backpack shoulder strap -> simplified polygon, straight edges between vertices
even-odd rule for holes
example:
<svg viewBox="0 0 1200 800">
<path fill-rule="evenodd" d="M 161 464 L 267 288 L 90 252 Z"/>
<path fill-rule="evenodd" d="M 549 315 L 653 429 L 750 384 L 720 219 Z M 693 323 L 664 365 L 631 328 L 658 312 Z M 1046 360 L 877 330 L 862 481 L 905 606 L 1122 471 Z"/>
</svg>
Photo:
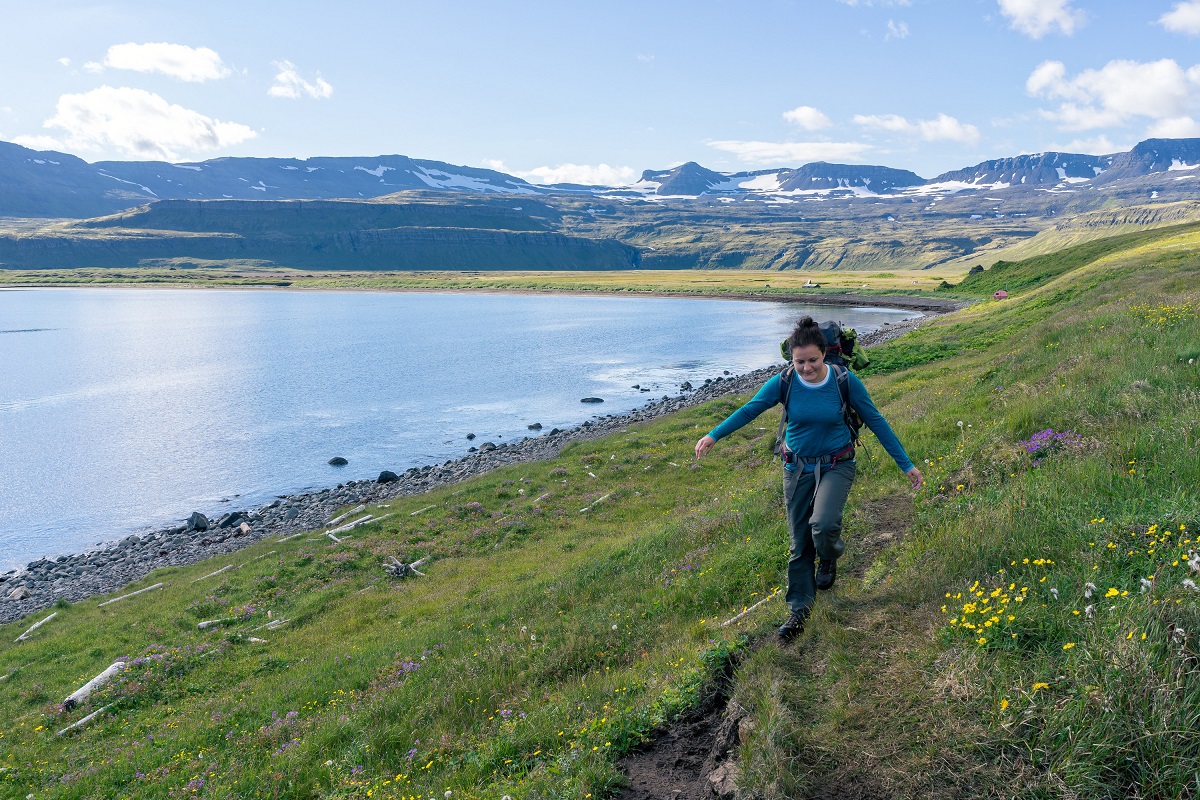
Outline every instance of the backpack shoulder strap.
<svg viewBox="0 0 1200 800">
<path fill-rule="evenodd" d="M 780 402 L 784 408 L 784 413 L 786 416 L 787 404 L 792 384 L 792 379 L 794 375 L 794 367 L 789 363 L 780 374 Z"/>
<path fill-rule="evenodd" d="M 784 437 L 787 421 L 787 406 L 794 372 L 794 368 L 790 363 L 780 374 L 780 402 L 782 405 L 782 412 L 777 432 L 776 441 L 776 448 L 780 447 L 784 442 Z"/>
<path fill-rule="evenodd" d="M 839 394 L 843 418 L 851 434 L 852 444 L 857 444 L 859 438 L 858 429 L 853 421 L 857 418 L 857 412 L 851 407 L 849 392 L 849 371 L 847 367 L 837 364 L 830 364 L 829 368 L 834 370 L 835 381 Z"/>
<path fill-rule="evenodd" d="M 835 381 L 838 389 L 842 407 L 843 414 L 847 413 L 850 403 L 849 396 L 848 373 L 847 367 L 834 363 L 828 365 L 830 369 L 834 370 Z"/>
</svg>

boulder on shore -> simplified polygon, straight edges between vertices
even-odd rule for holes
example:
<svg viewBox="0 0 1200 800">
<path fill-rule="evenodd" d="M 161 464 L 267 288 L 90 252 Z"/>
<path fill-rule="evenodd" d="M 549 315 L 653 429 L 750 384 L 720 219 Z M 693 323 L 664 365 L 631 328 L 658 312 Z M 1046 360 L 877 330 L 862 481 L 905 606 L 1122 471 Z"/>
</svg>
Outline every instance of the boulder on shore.
<svg viewBox="0 0 1200 800">
<path fill-rule="evenodd" d="M 208 530 L 210 524 L 208 518 L 203 514 L 199 512 L 193 512 L 188 519 L 186 527 L 187 531 L 204 531 Z"/>
<path fill-rule="evenodd" d="M 377 483 L 382 484 L 386 484 L 395 482 L 399 480 L 399 476 L 395 473 L 388 470 L 384 470 L 379 475 L 377 479 Z"/>
</svg>

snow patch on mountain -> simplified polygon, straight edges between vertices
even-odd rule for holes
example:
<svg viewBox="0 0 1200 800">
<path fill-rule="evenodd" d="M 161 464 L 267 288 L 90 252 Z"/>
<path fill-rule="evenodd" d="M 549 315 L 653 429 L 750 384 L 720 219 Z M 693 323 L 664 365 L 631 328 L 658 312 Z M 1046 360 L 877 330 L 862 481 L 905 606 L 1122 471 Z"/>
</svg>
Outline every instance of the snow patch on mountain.
<svg viewBox="0 0 1200 800">
<path fill-rule="evenodd" d="M 353 170 L 362 171 L 381 179 L 385 172 L 390 171 L 394 171 L 394 168 L 388 166 L 380 165 L 371 169 L 361 166 L 355 166 Z"/>
</svg>

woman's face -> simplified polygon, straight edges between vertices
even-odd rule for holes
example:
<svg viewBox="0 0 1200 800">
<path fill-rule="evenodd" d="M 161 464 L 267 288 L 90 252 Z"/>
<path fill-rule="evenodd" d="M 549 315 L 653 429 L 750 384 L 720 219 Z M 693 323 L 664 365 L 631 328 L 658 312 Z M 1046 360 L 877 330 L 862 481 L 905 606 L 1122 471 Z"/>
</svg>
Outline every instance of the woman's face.
<svg viewBox="0 0 1200 800">
<path fill-rule="evenodd" d="M 796 373 L 803 379 L 809 382 L 818 382 L 824 379 L 827 368 L 824 362 L 824 353 L 815 345 L 806 345 L 802 347 L 792 349 L 792 360 Z"/>
</svg>

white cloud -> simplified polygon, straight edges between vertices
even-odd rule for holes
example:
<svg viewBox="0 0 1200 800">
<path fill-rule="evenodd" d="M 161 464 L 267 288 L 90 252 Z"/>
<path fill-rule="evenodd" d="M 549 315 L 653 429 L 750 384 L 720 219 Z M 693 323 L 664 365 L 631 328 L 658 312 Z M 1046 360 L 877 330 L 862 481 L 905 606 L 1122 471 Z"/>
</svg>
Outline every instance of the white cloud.
<svg viewBox="0 0 1200 800">
<path fill-rule="evenodd" d="M 786 111 L 782 115 L 785 120 L 807 130 L 817 130 L 831 126 L 832 122 L 824 113 L 814 107 L 808 106 L 799 106 L 793 109 Z"/>
<path fill-rule="evenodd" d="M 65 67 L 69 67 L 72 62 L 70 58 L 66 57 L 61 58 L 57 59 L 57 63 Z"/>
<path fill-rule="evenodd" d="M 102 63 L 88 62 L 84 68 L 90 72 L 98 72 L 106 68 L 127 70 L 145 73 L 157 72 L 189 82 L 201 82 L 223 78 L 229 75 L 230 71 L 223 63 L 218 53 L 207 47 L 195 48 L 184 45 L 163 42 L 139 44 L 133 42 L 110 46 Z"/>
<path fill-rule="evenodd" d="M 482 162 L 489 168 L 525 179 L 531 183 L 546 185 L 546 184 L 569 183 L 588 185 L 619 186 L 632 184 L 639 177 L 639 173 L 629 166 L 614 167 L 603 163 L 596 165 L 585 165 L 566 163 L 554 167 L 544 166 L 525 171 L 507 168 L 502 160 L 490 159 Z"/>
<path fill-rule="evenodd" d="M 909 28 L 907 23 L 902 21 L 897 23 L 890 19 L 887 22 L 888 33 L 885 37 L 885 41 L 891 39 L 902 39 L 907 38 L 910 34 Z"/>
<path fill-rule="evenodd" d="M 860 160 L 864 154 L 873 148 L 869 144 L 853 142 L 775 142 L 720 140 L 706 143 L 711 147 L 736 155 L 738 159 L 745 162 L 763 164 L 772 164 L 780 162 L 808 163 L 814 161 L 853 161 Z"/>
<path fill-rule="evenodd" d="M 955 118 L 942 113 L 936 119 L 911 121 L 902 116 L 893 114 L 881 115 L 856 115 L 853 121 L 861 126 L 900 133 L 914 134 L 926 141 L 954 141 L 967 144 L 974 144 L 978 142 L 981 135 L 977 126 L 960 122 Z"/>
<path fill-rule="evenodd" d="M 1145 133 L 1148 138 L 1185 138 L 1200 137 L 1200 123 L 1188 115 L 1160 120 L 1150 126 Z"/>
<path fill-rule="evenodd" d="M 1200 0 L 1189 0 L 1185 2 L 1177 2 L 1171 11 L 1162 15 L 1158 21 L 1164 28 L 1170 31 L 1190 35 L 1200 35 Z"/>
<path fill-rule="evenodd" d="M 1071 6 L 1071 0 L 998 0 L 1001 13 L 1009 19 L 1012 28 L 1034 39 L 1038 39 L 1056 29 L 1065 35 L 1071 36 L 1077 27 L 1083 24 L 1086 18 L 1083 12 Z"/>
<path fill-rule="evenodd" d="M 922 139 L 929 141 L 954 141 L 969 144 L 976 144 L 980 138 L 980 131 L 975 125 L 963 123 L 943 113 L 933 120 L 919 120 L 916 124 Z"/>
<path fill-rule="evenodd" d="M 1061 147 L 1051 147 L 1054 151 L 1100 155 L 1106 155 L 1126 151 L 1132 148 L 1133 144 L 1114 144 L 1105 134 L 1100 136 L 1074 140 Z"/>
<path fill-rule="evenodd" d="M 639 54 L 635 57 L 639 62 L 648 64 L 654 62 L 655 58 L 655 54 L 646 54 Z"/>
<path fill-rule="evenodd" d="M 13 140 L 25 146 L 71 151 L 100 151 L 116 149 L 136 158 L 177 161 L 182 154 L 216 150 L 235 145 L 256 137 L 256 132 L 245 125 L 217 120 L 190 109 L 169 103 L 159 95 L 135 88 L 102 86 L 86 93 L 64 95 L 59 98 L 55 115 L 43 123 L 45 129 L 59 129 L 63 132 L 59 138 L 41 136 L 17 137 Z"/>
<path fill-rule="evenodd" d="M 857 124 L 864 127 L 881 129 L 896 132 L 911 132 L 915 130 L 915 126 L 904 117 L 893 114 L 883 115 L 856 115 L 852 120 Z"/>
<path fill-rule="evenodd" d="M 275 77 L 275 83 L 267 90 L 270 96 L 296 99 L 304 95 L 314 99 L 322 99 L 330 97 L 334 88 L 317 73 L 315 83 L 310 83 L 301 77 L 296 67 L 291 61 L 284 61 L 273 62 L 279 71 Z"/>
<path fill-rule="evenodd" d="M 1146 63 L 1123 60 L 1111 61 L 1099 70 L 1089 69 L 1069 78 L 1062 62 L 1048 61 L 1038 66 L 1027 80 L 1026 87 L 1030 94 L 1061 102 L 1057 110 L 1043 112 L 1046 117 L 1056 121 L 1065 130 L 1087 130 L 1126 124 L 1138 116 L 1160 121 L 1187 117 L 1200 106 L 1200 65 L 1185 70 L 1171 58 Z"/>
</svg>

